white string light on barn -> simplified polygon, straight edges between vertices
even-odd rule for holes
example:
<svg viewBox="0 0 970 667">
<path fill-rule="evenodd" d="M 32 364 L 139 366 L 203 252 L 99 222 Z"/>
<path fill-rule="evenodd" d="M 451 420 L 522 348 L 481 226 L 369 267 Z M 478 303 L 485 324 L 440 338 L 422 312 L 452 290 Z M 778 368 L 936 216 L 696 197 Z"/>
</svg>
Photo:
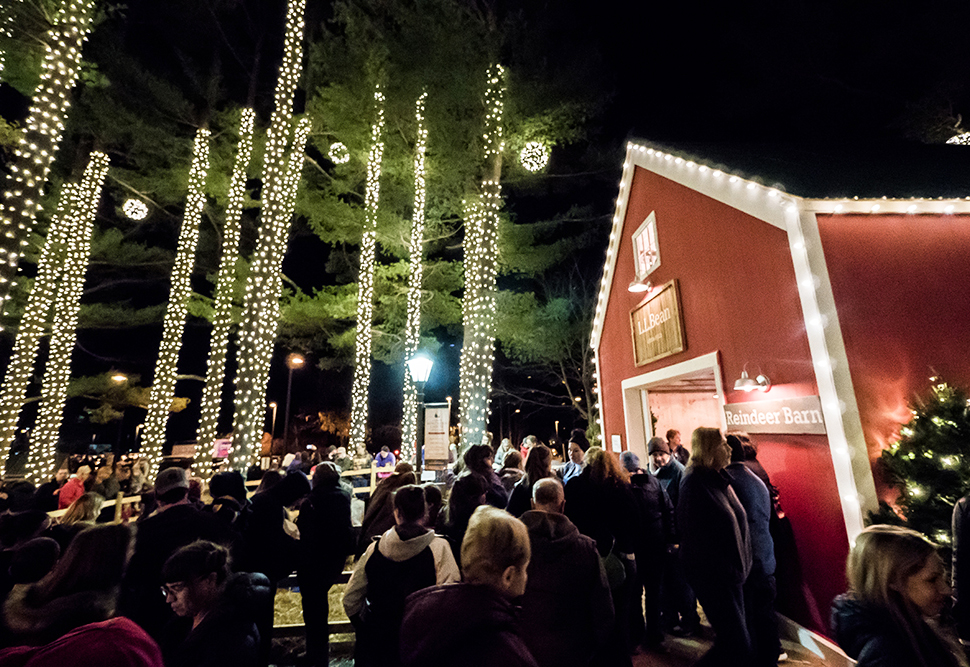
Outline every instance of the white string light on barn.
<svg viewBox="0 0 970 667">
<path fill-rule="evenodd" d="M 192 165 L 189 172 L 187 201 L 179 236 L 174 266 L 171 275 L 171 288 L 163 326 L 163 330 L 143 434 L 142 456 L 148 460 L 151 476 L 155 474 L 165 440 L 168 419 L 174 398 L 178 363 L 191 289 L 191 278 L 199 236 L 199 225 L 205 203 L 205 186 L 209 164 L 209 146 L 210 130 L 201 127 L 195 136 Z"/>
<path fill-rule="evenodd" d="M 287 156 L 294 94 L 302 69 L 305 0 L 294 0 L 287 5 L 283 59 L 275 92 L 274 111 L 272 115 L 265 150 L 259 236 L 245 290 L 243 319 L 240 325 L 237 378 L 235 382 L 233 444 L 230 461 L 233 468 L 243 471 L 259 453 L 259 445 L 265 420 L 265 377 L 272 355 L 278 321 L 279 303 L 279 277 L 274 256 L 283 256 L 286 246 L 292 208 L 282 199 L 287 195 L 285 183 L 292 179 L 291 168 L 294 158 Z M 304 161 L 302 148 L 299 152 L 299 164 Z M 289 195 L 295 198 L 296 188 L 292 187 Z"/>
<path fill-rule="evenodd" d="M 37 485 L 54 472 L 55 455 L 71 373 L 71 360 L 75 346 L 80 305 L 90 253 L 90 243 L 96 214 L 104 180 L 108 170 L 109 158 L 102 152 L 93 152 L 77 192 L 70 220 L 66 248 L 54 303 L 49 355 L 42 383 L 41 398 L 26 469 L 28 478 Z"/>
<path fill-rule="evenodd" d="M 149 210 L 146 204 L 141 200 L 130 198 L 125 201 L 122 206 L 122 210 L 126 217 L 132 220 L 139 221 L 143 220 L 148 216 Z"/>
<path fill-rule="evenodd" d="M 423 252 L 426 194 L 425 162 L 427 147 L 427 130 L 425 124 L 424 111 L 427 95 L 426 91 L 417 99 L 416 106 L 417 141 L 415 148 L 414 171 L 414 193 L 413 214 L 410 247 L 410 268 L 408 285 L 407 318 L 405 337 L 405 362 L 410 359 L 417 351 L 420 341 L 420 334 L 423 268 Z M 405 363 L 404 376 L 404 403 L 402 425 L 402 460 L 409 462 L 416 453 L 418 404 L 416 387 L 410 376 L 409 368 Z"/>
<path fill-rule="evenodd" d="M 384 95 L 379 84 L 374 94 L 376 118 L 372 126 L 371 145 L 368 161 L 365 201 L 365 219 L 360 250 L 360 260 L 354 373 L 351 397 L 351 418 L 349 438 L 349 449 L 359 456 L 366 453 L 365 441 L 368 416 L 368 397 L 371 375 L 372 330 L 374 287 L 374 276 L 376 261 L 376 235 L 381 169 L 384 145 L 383 139 L 384 119 Z"/>
<path fill-rule="evenodd" d="M 45 335 L 64 260 L 70 228 L 70 218 L 76 202 L 78 185 L 67 181 L 62 187 L 58 204 L 39 258 L 37 273 L 17 333 L 12 353 L 0 392 L 0 460 L 6 460 L 10 446 L 15 436 L 16 428 L 33 372 L 40 340 Z"/>
<path fill-rule="evenodd" d="M 7 178 L 3 200 L 0 206 L 0 300 L 10 300 L 9 287 L 41 206 L 41 199 L 53 159 L 58 150 L 70 101 L 70 94 L 79 73 L 82 47 L 90 30 L 94 4 L 93 0 L 67 0 L 59 12 L 55 24 L 48 32 L 46 38 L 46 54 L 42 64 L 41 78 L 35 93 Z"/>
<path fill-rule="evenodd" d="M 489 69 L 486 93 L 486 114 L 483 138 L 485 163 L 495 165 L 493 178 L 483 179 L 479 197 L 466 204 L 466 235 L 464 243 L 465 291 L 463 302 L 463 320 L 465 331 L 460 367 L 460 415 L 463 447 L 481 442 L 486 433 L 489 414 L 489 399 L 494 359 L 495 293 L 498 253 L 498 212 L 501 205 L 501 187 L 497 178 L 504 144 L 502 128 L 504 111 L 505 73 L 501 65 L 494 65 Z"/>
<path fill-rule="evenodd" d="M 251 108 L 242 109 L 239 133 L 239 141 L 229 187 L 221 256 L 213 307 L 213 327 L 211 335 L 205 387 L 202 395 L 200 425 L 197 433 L 196 460 L 200 460 L 211 450 L 218 433 L 218 426 L 224 382 L 230 330 L 232 323 L 232 301 L 240 239 L 241 222 L 248 168 L 252 157 L 255 114 Z"/>
</svg>

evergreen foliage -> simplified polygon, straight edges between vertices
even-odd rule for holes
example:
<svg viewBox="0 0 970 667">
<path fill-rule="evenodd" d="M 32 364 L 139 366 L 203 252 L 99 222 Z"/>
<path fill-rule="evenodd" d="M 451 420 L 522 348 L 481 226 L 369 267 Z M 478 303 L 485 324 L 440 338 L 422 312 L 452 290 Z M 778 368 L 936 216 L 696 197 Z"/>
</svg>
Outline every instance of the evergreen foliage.
<svg viewBox="0 0 970 667">
<path fill-rule="evenodd" d="M 954 504 L 970 490 L 970 404 L 966 390 L 949 386 L 943 379 L 933 377 L 928 397 L 911 405 L 912 419 L 900 428 L 900 439 L 882 453 L 879 463 L 899 492 L 895 509 L 881 501 L 879 511 L 870 513 L 869 522 L 903 524 L 924 534 L 942 546 L 950 543 L 951 520 Z"/>
</svg>

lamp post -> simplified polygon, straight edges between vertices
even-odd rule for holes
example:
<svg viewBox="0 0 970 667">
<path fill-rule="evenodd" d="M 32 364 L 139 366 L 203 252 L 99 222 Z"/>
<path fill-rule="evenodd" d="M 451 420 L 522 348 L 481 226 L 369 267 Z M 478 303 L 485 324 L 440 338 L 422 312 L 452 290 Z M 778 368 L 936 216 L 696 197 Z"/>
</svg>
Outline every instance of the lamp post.
<svg viewBox="0 0 970 667">
<path fill-rule="evenodd" d="M 275 425 L 276 421 L 278 404 L 274 401 L 268 404 L 268 407 L 272 410 L 271 431 L 271 437 L 275 437 Z"/>
<path fill-rule="evenodd" d="M 305 362 L 305 358 L 301 355 L 297 353 L 290 353 L 286 359 L 286 364 L 289 370 L 288 377 L 287 397 L 286 400 L 284 424 L 284 447 L 288 452 L 288 426 L 290 418 L 292 382 L 293 372 L 296 368 L 300 368 L 304 366 Z M 275 407 L 274 410 L 274 423 L 273 425 L 275 433 Z"/>
<path fill-rule="evenodd" d="M 415 470 L 420 480 L 420 476 L 424 455 L 424 424 L 425 420 L 424 407 L 424 389 L 434 363 L 433 359 L 425 353 L 419 351 L 407 361 L 408 370 L 416 388 L 418 409 L 416 428 L 417 441 L 416 446 L 416 463 Z"/>
</svg>

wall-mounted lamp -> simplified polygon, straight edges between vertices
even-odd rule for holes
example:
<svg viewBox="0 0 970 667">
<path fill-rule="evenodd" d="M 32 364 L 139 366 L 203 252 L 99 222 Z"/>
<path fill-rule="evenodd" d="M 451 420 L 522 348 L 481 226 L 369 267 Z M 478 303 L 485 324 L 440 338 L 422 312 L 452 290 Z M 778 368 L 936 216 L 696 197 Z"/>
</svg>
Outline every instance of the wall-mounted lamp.
<svg viewBox="0 0 970 667">
<path fill-rule="evenodd" d="M 633 280 L 628 287 L 628 291 L 634 293 L 638 293 L 647 292 L 652 289 L 652 285 L 649 280 L 645 281 L 641 280 Z"/>
<path fill-rule="evenodd" d="M 735 382 L 734 391 L 741 391 L 750 392 L 755 390 L 759 390 L 765 392 L 769 390 L 771 383 L 767 376 L 760 374 L 754 379 L 749 377 L 746 370 L 743 370 L 740 378 Z"/>
</svg>

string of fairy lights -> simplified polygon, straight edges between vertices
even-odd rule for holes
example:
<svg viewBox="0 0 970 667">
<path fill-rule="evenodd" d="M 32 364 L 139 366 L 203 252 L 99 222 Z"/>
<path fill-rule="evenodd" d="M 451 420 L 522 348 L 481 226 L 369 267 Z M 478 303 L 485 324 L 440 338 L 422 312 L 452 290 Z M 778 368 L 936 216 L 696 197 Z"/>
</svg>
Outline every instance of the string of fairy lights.
<svg viewBox="0 0 970 667">
<path fill-rule="evenodd" d="M 35 429 L 32 435 L 26 470 L 31 481 L 38 483 L 53 473 L 56 448 L 63 417 L 71 371 L 71 360 L 76 342 L 78 318 L 86 271 L 88 265 L 95 217 L 109 163 L 108 156 L 100 152 L 93 152 L 77 192 L 69 227 L 67 246 L 55 301 L 49 355 L 42 383 L 41 398 Z"/>
<path fill-rule="evenodd" d="M 230 331 L 232 323 L 232 301 L 239 247 L 242 215 L 248 168 L 252 158 L 255 113 L 251 108 L 242 109 L 239 133 L 239 141 L 230 182 L 224 228 L 222 250 L 213 307 L 213 327 L 210 339 L 210 350 L 207 365 L 206 381 L 202 396 L 200 425 L 197 434 L 196 459 L 201 460 L 211 449 L 218 434 L 218 426 L 223 389 Z"/>
<path fill-rule="evenodd" d="M 205 187 L 209 164 L 209 146 L 210 130 L 201 127 L 196 134 L 193 150 L 193 158 L 189 173 L 187 200 L 177 246 L 175 261 L 171 276 L 171 289 L 163 325 L 163 331 L 143 434 L 142 456 L 149 462 L 150 471 L 154 472 L 161 458 L 171 406 L 174 398 L 178 364 L 191 290 L 191 277 L 199 236 L 199 227 L 205 202 Z"/>
<path fill-rule="evenodd" d="M 234 398 L 234 437 L 231 464 L 234 469 L 245 469 L 259 452 L 258 446 L 265 418 L 265 377 L 272 355 L 278 320 L 279 298 L 281 286 L 274 256 L 284 253 L 291 217 L 284 217 L 293 207 L 283 199 L 295 198 L 297 188 L 291 184 L 293 159 L 287 157 L 294 94 L 302 69 L 305 0 L 292 0 L 287 7 L 283 57 L 276 89 L 264 160 L 261 218 L 259 236 L 245 290 L 243 317 L 240 327 L 239 359 Z M 299 161 L 302 166 L 303 148 L 299 152 Z"/>
<path fill-rule="evenodd" d="M 427 96 L 426 91 L 417 99 L 415 112 L 417 131 L 414 164 L 414 196 L 412 226 L 409 253 L 410 254 L 407 307 L 407 320 L 405 336 L 405 360 L 410 359 L 417 351 L 420 341 L 420 336 L 423 266 L 423 252 L 426 196 L 426 172 L 425 165 L 428 132 L 425 123 L 424 113 Z M 415 455 L 417 438 L 417 418 L 418 414 L 417 389 L 411 377 L 407 364 L 405 364 L 404 395 L 404 404 L 402 424 L 402 460 L 409 461 Z"/>
<path fill-rule="evenodd" d="M 37 273 L 17 333 L 12 353 L 0 392 L 0 458 L 5 461 L 15 434 L 19 417 L 33 372 L 40 340 L 46 334 L 50 311 L 54 301 L 65 256 L 70 225 L 70 219 L 77 195 L 77 183 L 66 182 L 62 187 L 57 207 L 38 261 Z"/>
<path fill-rule="evenodd" d="M 371 143 L 368 161 L 365 200 L 365 219 L 360 251 L 359 289 L 358 294 L 354 376 L 351 393 L 351 416 L 349 438 L 349 449 L 359 455 L 366 453 L 365 443 L 368 414 L 368 396 L 371 374 L 372 329 L 374 289 L 374 277 L 376 262 L 376 236 L 381 168 L 384 146 L 383 136 L 384 124 L 384 95 L 379 83 L 374 94 L 376 116 L 372 126 Z"/>
<path fill-rule="evenodd" d="M 8 302 L 10 284 L 41 207 L 41 198 L 53 159 L 59 147 L 70 102 L 70 93 L 78 76 L 83 45 L 90 30 L 94 5 L 94 0 L 67 0 L 59 11 L 55 24 L 48 32 L 40 82 L 36 90 L 7 178 L 3 200 L 0 204 L 0 270 L 0 300 Z"/>
<path fill-rule="evenodd" d="M 497 272 L 498 248 L 498 212 L 501 205 L 501 185 L 497 179 L 504 143 L 502 126 L 504 113 L 505 75 L 502 65 L 494 65 L 489 69 L 485 100 L 486 104 L 485 130 L 483 136 L 485 165 L 495 165 L 492 178 L 485 178 L 482 183 L 479 197 L 466 204 L 466 235 L 464 244 L 465 290 L 463 301 L 464 341 L 459 371 L 460 389 L 460 415 L 463 447 L 481 442 L 487 431 L 494 352 L 495 284 Z"/>
</svg>

